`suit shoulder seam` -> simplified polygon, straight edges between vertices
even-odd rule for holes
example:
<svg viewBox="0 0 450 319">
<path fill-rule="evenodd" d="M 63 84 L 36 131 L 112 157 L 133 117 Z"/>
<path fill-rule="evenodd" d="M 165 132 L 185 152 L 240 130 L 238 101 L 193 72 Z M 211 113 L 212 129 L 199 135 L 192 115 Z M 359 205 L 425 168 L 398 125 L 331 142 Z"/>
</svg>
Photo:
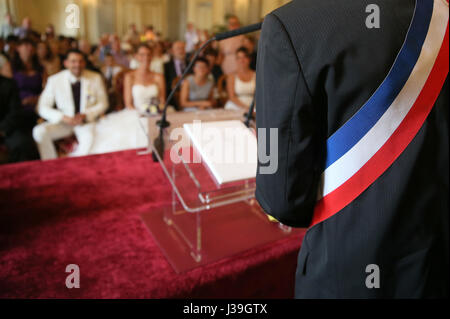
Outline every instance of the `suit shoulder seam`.
<svg viewBox="0 0 450 319">
<path fill-rule="evenodd" d="M 308 93 L 309 96 L 312 100 L 312 95 L 304 74 L 303 72 L 303 68 L 297 53 L 292 39 L 285 25 L 282 21 L 280 17 L 274 12 L 271 15 L 277 20 L 285 33 L 289 41 L 289 43 L 295 55 L 298 65 L 300 69 L 300 73 Z"/>
</svg>

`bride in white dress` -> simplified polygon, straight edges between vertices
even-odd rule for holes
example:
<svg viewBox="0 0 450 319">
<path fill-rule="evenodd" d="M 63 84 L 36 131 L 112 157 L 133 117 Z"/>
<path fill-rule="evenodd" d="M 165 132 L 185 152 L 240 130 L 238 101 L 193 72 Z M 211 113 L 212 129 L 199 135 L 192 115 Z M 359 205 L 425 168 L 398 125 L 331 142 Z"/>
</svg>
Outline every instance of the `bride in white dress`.
<svg viewBox="0 0 450 319">
<path fill-rule="evenodd" d="M 225 104 L 225 109 L 230 110 L 248 110 L 253 100 L 256 87 L 256 74 L 250 67 L 250 54 L 246 48 L 239 48 L 236 53 L 236 59 L 237 69 L 236 73 L 229 75 L 227 79 L 227 90 L 229 97 L 229 101 Z"/>
<path fill-rule="evenodd" d="M 153 109 L 165 103 L 166 95 L 165 81 L 163 75 L 149 71 L 149 67 L 152 61 L 152 49 L 144 44 L 139 46 L 136 55 L 136 59 L 139 63 L 139 68 L 126 74 L 124 86 L 124 97 L 126 109 L 120 112 L 110 114 L 103 118 L 96 124 L 95 133 L 95 141 L 91 149 L 90 154 L 98 154 L 146 147 L 147 140 L 139 122 L 139 113 L 154 112 Z"/>
<path fill-rule="evenodd" d="M 150 47 L 144 44 L 139 46 L 138 50 L 136 54 L 136 59 L 139 63 L 139 68 L 134 71 L 130 72 L 125 76 L 124 91 L 124 96 L 126 108 L 131 110 L 135 109 L 141 112 L 147 112 L 149 107 L 153 105 L 160 105 L 165 103 L 165 98 L 166 91 L 164 78 L 162 74 L 156 73 L 149 70 L 149 67 L 152 61 L 152 51 Z"/>
</svg>

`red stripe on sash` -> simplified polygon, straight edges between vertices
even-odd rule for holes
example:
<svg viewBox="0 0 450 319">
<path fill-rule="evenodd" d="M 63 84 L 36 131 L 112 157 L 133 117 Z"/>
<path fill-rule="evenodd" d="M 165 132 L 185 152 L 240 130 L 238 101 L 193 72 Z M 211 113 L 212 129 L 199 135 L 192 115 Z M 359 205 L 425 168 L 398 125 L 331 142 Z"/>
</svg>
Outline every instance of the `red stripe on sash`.
<svg viewBox="0 0 450 319">
<path fill-rule="evenodd" d="M 311 226 L 311 227 L 331 217 L 347 206 L 361 194 L 383 174 L 403 152 L 418 133 L 432 109 L 441 91 L 447 77 L 449 70 L 449 27 L 447 23 L 447 28 L 443 43 L 431 72 L 418 98 L 409 112 L 398 128 L 389 139 L 371 159 L 354 175 L 338 188 L 320 200 L 316 205 Z"/>
</svg>

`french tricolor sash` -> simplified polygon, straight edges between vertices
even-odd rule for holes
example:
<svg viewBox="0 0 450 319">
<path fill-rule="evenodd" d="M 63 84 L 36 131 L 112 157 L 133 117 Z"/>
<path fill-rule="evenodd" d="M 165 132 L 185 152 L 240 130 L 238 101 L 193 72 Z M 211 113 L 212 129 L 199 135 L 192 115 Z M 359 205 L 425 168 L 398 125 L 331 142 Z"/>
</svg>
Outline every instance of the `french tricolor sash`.
<svg viewBox="0 0 450 319">
<path fill-rule="evenodd" d="M 404 43 L 388 75 L 374 94 L 351 119 L 328 139 L 326 167 L 322 175 L 318 201 L 314 213 L 311 227 L 333 216 L 351 203 L 381 176 L 403 152 L 419 131 L 432 109 L 441 91 L 449 70 L 449 8 L 447 0 L 417 0 L 414 15 Z"/>
</svg>

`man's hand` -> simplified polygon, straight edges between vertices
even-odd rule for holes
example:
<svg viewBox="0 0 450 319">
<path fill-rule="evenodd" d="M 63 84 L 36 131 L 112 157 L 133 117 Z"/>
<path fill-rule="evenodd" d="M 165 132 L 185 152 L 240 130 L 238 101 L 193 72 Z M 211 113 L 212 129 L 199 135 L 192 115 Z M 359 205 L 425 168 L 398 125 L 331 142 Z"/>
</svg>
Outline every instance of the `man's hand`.
<svg viewBox="0 0 450 319">
<path fill-rule="evenodd" d="M 71 117 L 65 116 L 64 115 L 62 122 L 63 120 L 63 124 L 64 123 L 71 126 L 75 126 L 75 119 Z"/>
<path fill-rule="evenodd" d="M 77 114 L 75 117 L 76 125 L 80 125 L 85 124 L 86 120 L 86 115 L 84 114 Z"/>
<path fill-rule="evenodd" d="M 63 122 L 71 126 L 76 126 L 84 124 L 86 119 L 86 115 L 84 114 L 78 114 L 74 116 L 76 117 L 71 118 L 73 117 L 64 116 L 63 118 Z"/>
</svg>

